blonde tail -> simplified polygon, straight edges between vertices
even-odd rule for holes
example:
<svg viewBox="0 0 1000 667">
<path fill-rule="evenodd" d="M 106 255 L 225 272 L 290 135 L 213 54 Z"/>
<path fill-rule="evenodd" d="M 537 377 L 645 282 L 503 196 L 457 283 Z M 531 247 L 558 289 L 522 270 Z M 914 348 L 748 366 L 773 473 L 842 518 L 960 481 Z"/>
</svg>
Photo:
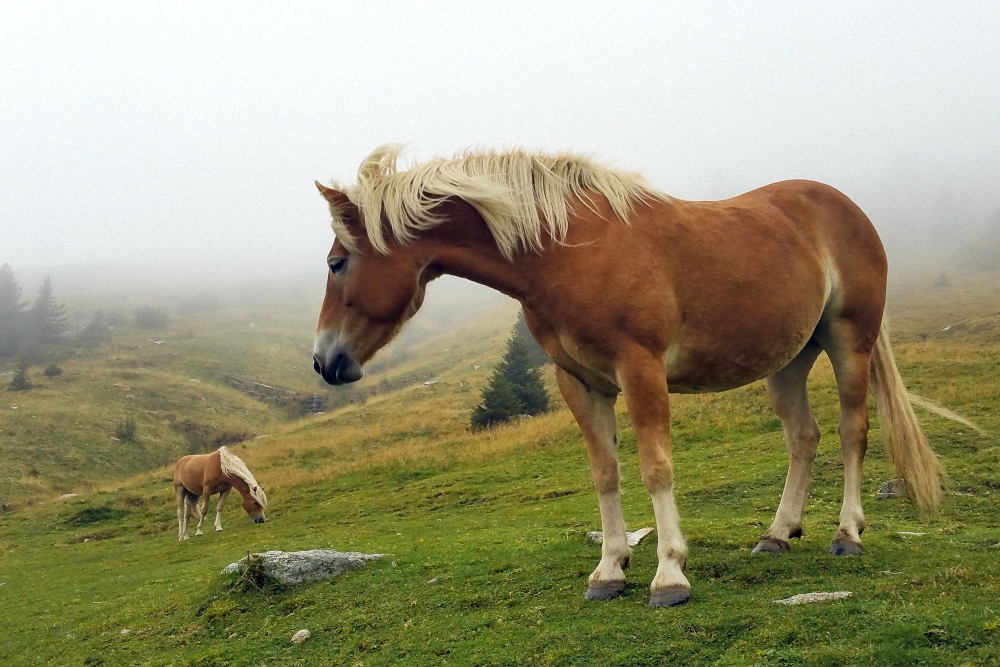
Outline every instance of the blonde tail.
<svg viewBox="0 0 1000 667">
<path fill-rule="evenodd" d="M 908 394 L 895 362 L 889 339 L 886 319 L 884 316 L 871 360 L 871 388 L 876 400 L 883 435 L 888 444 L 887 449 L 899 475 L 903 478 L 910 501 L 920 511 L 934 513 L 940 505 L 942 497 L 940 478 L 941 465 L 928 443 L 915 417 Z"/>
</svg>

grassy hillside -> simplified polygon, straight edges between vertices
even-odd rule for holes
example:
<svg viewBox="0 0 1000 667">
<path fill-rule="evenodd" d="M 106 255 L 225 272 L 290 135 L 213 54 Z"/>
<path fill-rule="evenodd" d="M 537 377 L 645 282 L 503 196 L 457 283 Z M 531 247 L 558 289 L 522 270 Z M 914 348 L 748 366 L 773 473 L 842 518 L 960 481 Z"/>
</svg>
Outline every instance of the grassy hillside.
<svg viewBox="0 0 1000 667">
<path fill-rule="evenodd" d="M 234 501 L 225 513 L 226 530 L 178 544 L 168 470 L 145 473 L 118 488 L 0 515 L 0 590 L 6 629 L 0 664 L 153 665 L 622 664 L 828 665 L 841 664 L 995 664 L 1000 658 L 1000 446 L 1000 342 L 985 324 L 939 332 L 954 321 L 991 322 L 993 290 L 961 284 L 922 311 L 918 293 L 893 301 L 898 363 L 911 388 L 979 422 L 986 436 L 930 415 L 920 416 L 951 477 L 944 509 L 935 518 L 918 518 L 904 500 L 875 501 L 877 484 L 893 475 L 875 429 L 864 474 L 865 556 L 837 559 L 825 554 L 836 525 L 843 484 L 832 373 L 823 359 L 810 381 L 814 406 L 823 434 L 802 537 L 786 555 L 751 555 L 750 550 L 776 510 L 786 468 L 782 436 L 760 384 L 723 394 L 673 397 L 677 499 L 690 550 L 691 601 L 684 607 L 653 610 L 645 606 L 656 563 L 655 535 L 635 549 L 625 597 L 604 604 L 583 601 L 587 578 L 600 556 L 584 535 L 600 525 L 581 437 L 566 409 L 488 433 L 470 434 L 465 426 L 514 315 L 503 311 L 421 344 L 415 359 L 398 360 L 377 379 L 388 389 L 362 403 L 291 423 L 266 422 L 266 436 L 236 447 L 269 492 L 268 523 L 252 526 Z M 321 548 L 386 553 L 386 558 L 336 580 L 292 589 L 242 592 L 217 571 L 252 550 Z M 626 519 L 632 528 L 652 524 L 652 509 L 638 476 L 634 436 L 623 412 L 620 421 Z M 848 601 L 786 608 L 772 602 L 797 592 L 852 590 Z M 201 384 L 237 367 L 241 355 L 226 357 L 219 348 Z M 142 355 L 143 373 L 163 370 L 167 341 Z M 290 370 L 275 365 L 271 381 L 297 387 Z M 314 638 L 297 647 L 287 641 L 298 628 L 309 628 Z M 981 292 L 957 308 L 963 289 Z M 429 375 L 438 383 L 410 382 Z"/>
</svg>

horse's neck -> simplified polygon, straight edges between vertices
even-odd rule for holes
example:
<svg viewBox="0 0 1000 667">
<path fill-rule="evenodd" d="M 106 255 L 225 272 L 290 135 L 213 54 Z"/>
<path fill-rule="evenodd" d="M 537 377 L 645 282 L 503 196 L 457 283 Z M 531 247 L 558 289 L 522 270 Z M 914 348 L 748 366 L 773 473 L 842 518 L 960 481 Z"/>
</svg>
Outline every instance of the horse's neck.
<svg viewBox="0 0 1000 667">
<path fill-rule="evenodd" d="M 490 287 L 522 302 L 527 294 L 531 283 L 528 268 L 523 260 L 512 262 L 503 257 L 498 248 L 496 242 L 482 218 L 472 207 L 463 202 L 452 202 L 446 209 L 447 222 L 424 233 L 421 243 L 424 247 L 429 267 L 430 279 L 442 274 L 454 275 Z"/>
<path fill-rule="evenodd" d="M 226 475 L 226 478 L 228 483 L 240 493 L 242 497 L 247 497 L 250 491 L 249 486 L 241 477 L 233 474 Z"/>
</svg>

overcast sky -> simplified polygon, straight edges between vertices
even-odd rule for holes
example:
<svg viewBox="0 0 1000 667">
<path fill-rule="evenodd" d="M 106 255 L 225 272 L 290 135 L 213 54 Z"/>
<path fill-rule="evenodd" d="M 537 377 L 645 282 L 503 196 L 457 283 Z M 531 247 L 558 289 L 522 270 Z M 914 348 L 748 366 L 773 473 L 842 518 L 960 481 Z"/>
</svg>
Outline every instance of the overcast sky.
<svg viewBox="0 0 1000 667">
<path fill-rule="evenodd" d="M 682 198 L 722 198 L 780 179 L 806 177 L 831 183 L 859 201 L 885 235 L 897 241 L 954 225 L 956 238 L 1000 205 L 1000 2 L 478 2 L 368 2 L 351 3 L 157 2 L 86 3 L 0 2 L 0 260 L 20 268 L 100 261 L 205 261 L 222 256 L 241 260 L 315 254 L 319 271 L 332 238 L 325 209 L 312 180 L 353 182 L 359 161 L 378 145 L 392 140 L 410 144 L 413 158 L 452 154 L 470 146 L 571 150 L 588 153 L 614 166 L 640 170 L 663 191 Z"/>
</svg>

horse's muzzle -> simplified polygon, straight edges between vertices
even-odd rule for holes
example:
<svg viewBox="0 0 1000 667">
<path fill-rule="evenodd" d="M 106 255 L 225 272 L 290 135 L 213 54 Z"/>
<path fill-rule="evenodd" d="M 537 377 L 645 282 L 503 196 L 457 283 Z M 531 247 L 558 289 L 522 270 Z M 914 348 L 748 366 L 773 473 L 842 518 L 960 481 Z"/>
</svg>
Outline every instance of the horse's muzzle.
<svg viewBox="0 0 1000 667">
<path fill-rule="evenodd" d="M 324 365 L 319 355 L 314 355 L 314 369 L 328 383 L 332 385 L 341 385 L 358 381 L 363 377 L 363 371 L 351 353 L 345 350 L 341 350 L 334 355 L 330 363 Z"/>
<path fill-rule="evenodd" d="M 262 516 L 258 516 L 253 519 L 254 524 L 260 524 L 265 522 L 265 518 Z"/>
</svg>

